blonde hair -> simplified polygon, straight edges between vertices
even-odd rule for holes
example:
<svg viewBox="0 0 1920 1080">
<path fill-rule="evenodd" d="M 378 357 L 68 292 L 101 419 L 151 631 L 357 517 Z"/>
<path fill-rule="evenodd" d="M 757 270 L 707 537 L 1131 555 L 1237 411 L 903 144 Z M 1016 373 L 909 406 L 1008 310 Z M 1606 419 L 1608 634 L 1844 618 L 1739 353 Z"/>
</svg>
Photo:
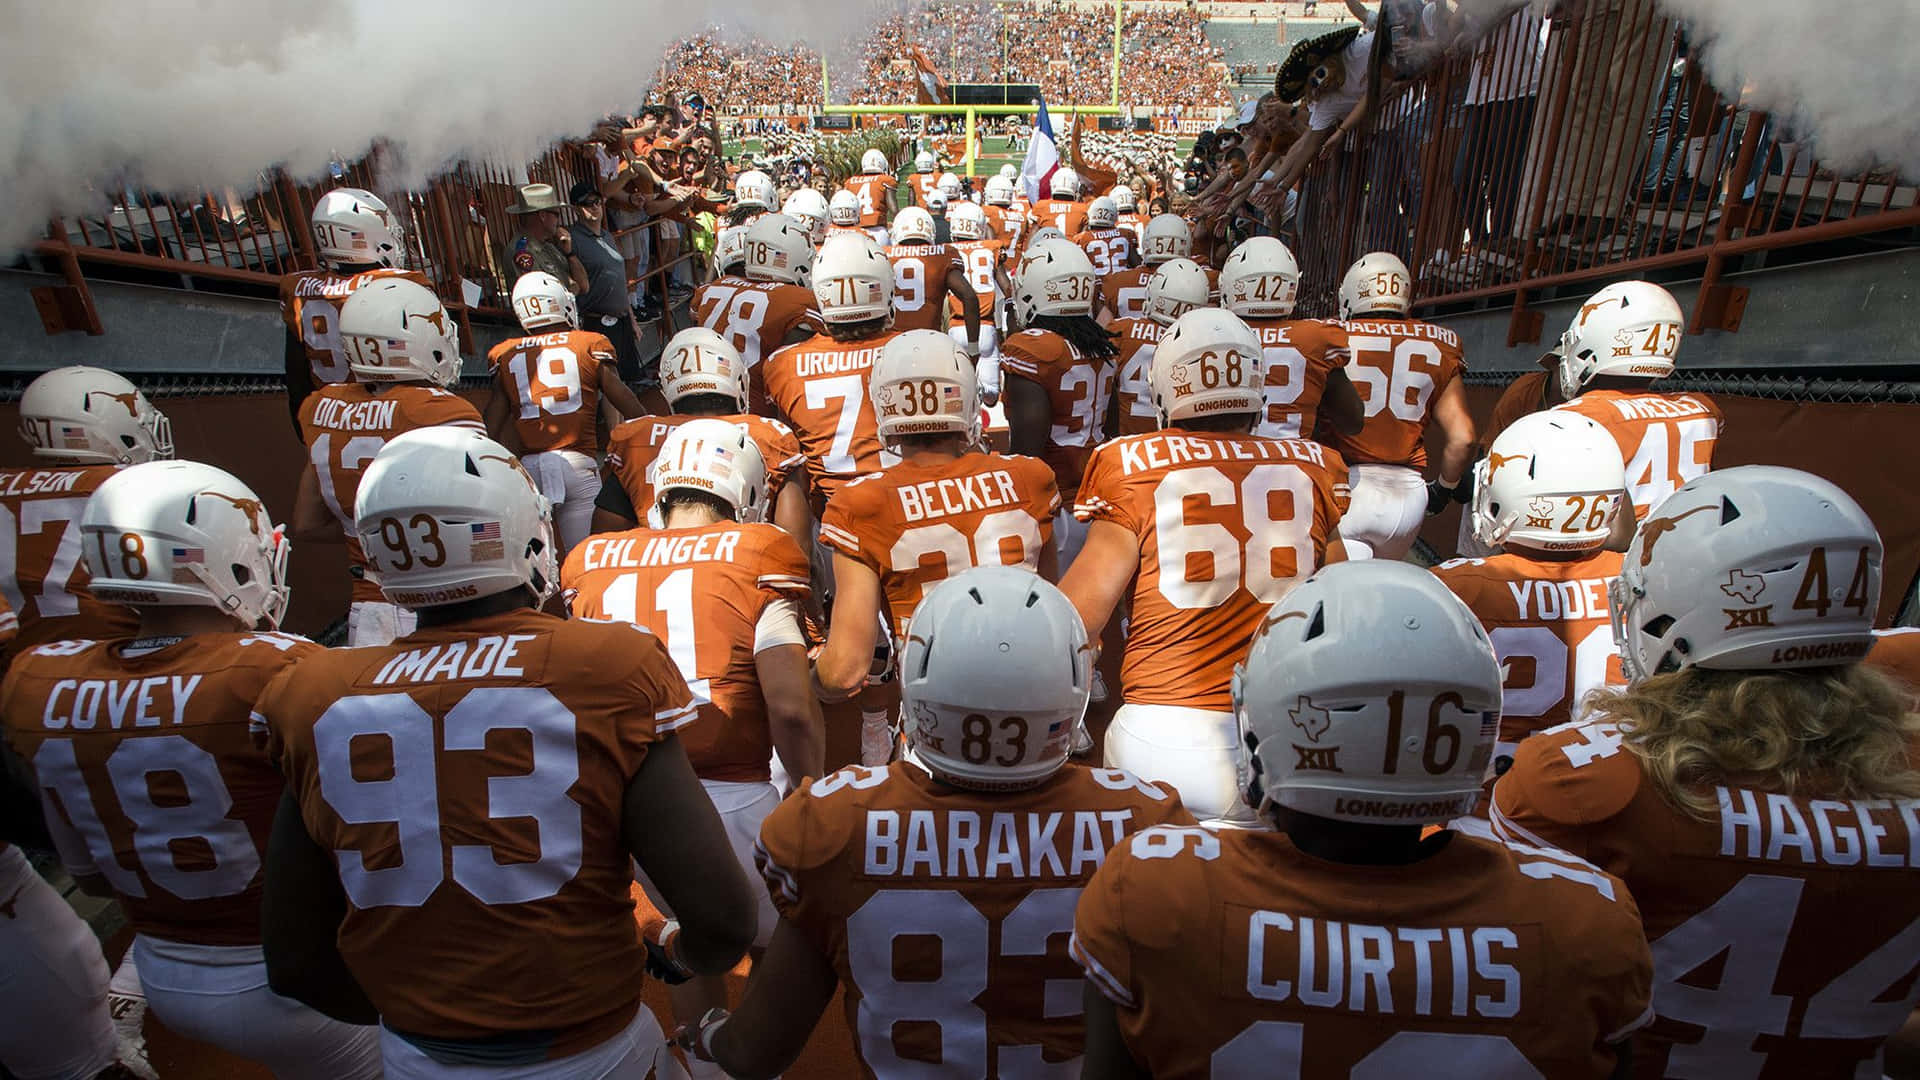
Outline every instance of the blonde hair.
<svg viewBox="0 0 1920 1080">
<path fill-rule="evenodd" d="M 1911 696 L 1880 671 L 1858 665 L 1779 672 L 1724 671 L 1695 668 L 1653 676 L 1627 687 L 1597 689 L 1586 698 L 1590 717 L 1618 723 L 1625 744 L 1640 758 L 1651 781 L 1674 806 L 1697 819 L 1714 820 L 1718 803 L 1707 787 L 1718 782 L 1739 782 L 1772 792 L 1845 798 L 1920 798 L 1920 774 L 1908 756 L 1920 737 L 1920 719 Z"/>
</svg>

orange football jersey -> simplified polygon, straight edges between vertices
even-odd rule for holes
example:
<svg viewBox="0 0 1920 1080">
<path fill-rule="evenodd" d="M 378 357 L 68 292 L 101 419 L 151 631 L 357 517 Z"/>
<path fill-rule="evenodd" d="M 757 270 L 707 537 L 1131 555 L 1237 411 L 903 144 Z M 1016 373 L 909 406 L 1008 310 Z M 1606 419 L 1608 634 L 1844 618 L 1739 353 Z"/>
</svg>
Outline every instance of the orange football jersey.
<svg viewBox="0 0 1920 1080">
<path fill-rule="evenodd" d="M 258 694 L 281 670 L 325 651 L 302 638 L 278 633 L 201 633 L 156 641 L 62 641 L 26 650 L 13 662 L 0 695 L 8 745 L 34 771 L 63 859 L 74 873 L 100 874 L 115 889 L 136 932 L 202 946 L 259 945 L 263 855 L 284 784 L 276 766 L 249 735 L 250 716 Z"/>
<path fill-rule="evenodd" d="M 1619 446 L 1626 465 L 1627 486 L 1637 519 L 1644 520 L 1654 507 L 1687 482 L 1709 472 L 1723 417 L 1717 405 L 1704 394 L 1591 390 L 1557 408 L 1587 416 L 1605 428 Z"/>
<path fill-rule="evenodd" d="M 1862 662 L 1879 669 L 1901 681 L 1920 693 L 1920 627 L 1874 630 L 1876 641 Z"/>
<path fill-rule="evenodd" d="M 982 209 L 996 238 L 1004 242 L 1008 253 L 1016 253 L 1023 249 L 1026 232 L 1025 210 L 986 204 Z"/>
<path fill-rule="evenodd" d="M 928 205 L 928 196 L 937 189 L 939 171 L 916 173 L 909 175 L 908 182 L 913 194 L 914 205 L 925 209 Z"/>
<path fill-rule="evenodd" d="M 770 409 L 794 431 L 804 458 L 816 502 L 822 504 L 851 479 L 896 463 L 898 457 L 882 449 L 867 386 L 873 363 L 895 333 L 887 332 L 864 340 L 840 343 L 825 335 L 782 349 L 760 367 Z"/>
<path fill-rule="evenodd" d="M 486 360 L 495 380 L 495 393 L 506 394 L 519 438 L 526 451 L 570 450 L 589 455 L 597 454 L 601 367 L 618 362 L 612 343 L 601 334 L 573 330 L 509 339 L 491 349 Z"/>
<path fill-rule="evenodd" d="M 1427 462 L 1424 438 L 1433 403 L 1440 393 L 1465 371 L 1460 339 L 1451 329 L 1413 319 L 1391 320 L 1352 320 L 1344 324 L 1349 354 L 1345 369 L 1363 403 L 1365 420 L 1361 431 L 1352 436 L 1334 435 L 1331 443 L 1352 464 L 1388 464 L 1424 469 Z"/>
<path fill-rule="evenodd" d="M 0 647 L 4 647 L 12 642 L 18 634 L 19 628 L 19 619 L 5 599 L 4 595 L 0 595 Z"/>
<path fill-rule="evenodd" d="M 1347 332 L 1344 325 L 1334 320 L 1252 318 L 1243 320 L 1259 334 L 1268 371 L 1265 389 L 1266 411 L 1254 429 L 1254 434 L 1276 438 L 1311 438 L 1314 434 L 1319 404 L 1331 371 L 1347 362 Z"/>
<path fill-rule="evenodd" d="M 785 340 L 801 326 L 818 329 L 813 293 L 806 287 L 782 282 L 754 281 L 742 277 L 724 276 L 697 288 L 689 309 L 699 324 L 715 331 L 734 345 L 750 375 L 767 355 L 780 348 Z"/>
<path fill-rule="evenodd" d="M 625 491 L 635 512 L 636 523 L 643 523 L 656 498 L 652 483 L 652 467 L 667 436 L 678 426 L 697 417 L 690 415 L 644 416 L 623 422 L 610 433 L 605 463 L 605 473 Z M 749 414 L 739 414 L 718 418 L 743 426 L 762 454 L 767 476 L 767 502 L 769 507 L 804 459 L 792 430 L 779 421 Z"/>
<path fill-rule="evenodd" d="M 575 547 L 561 569 L 561 586 L 575 618 L 612 619 L 644 626 L 659 637 L 692 691 L 698 715 L 679 731 L 690 761 L 701 778 L 724 781 L 767 781 L 772 747 L 765 704 L 755 664 L 756 629 L 769 604 L 785 596 L 804 603 L 809 595 L 809 563 L 793 539 L 773 524 L 728 522 L 695 528 L 596 534 Z"/>
<path fill-rule="evenodd" d="M 341 955 L 387 1026 L 441 1039 L 481 1039 L 511 1032 L 550 1031 L 549 1058 L 564 1057 L 602 1043 L 631 1023 L 641 990 L 646 953 L 635 930 L 631 858 L 622 837 L 621 810 L 626 788 L 652 746 L 695 715 L 686 684 L 657 637 L 626 624 L 566 620 L 524 609 L 416 632 L 385 646 L 324 651 L 289 669 L 268 686 L 256 709 L 311 838 L 336 858 L 348 906 L 337 936 Z"/>
<path fill-rule="evenodd" d="M 961 256 L 946 244 L 899 244 L 883 249 L 894 271 L 894 291 L 892 301 L 894 316 L 892 330 L 896 332 L 944 329 L 945 311 L 949 295 L 947 277 L 954 266 L 964 267 Z"/>
<path fill-rule="evenodd" d="M 1646 1021 L 1651 967 L 1633 898 L 1618 881 L 1567 855 L 1445 832 L 1428 841 L 1432 853 L 1409 866 L 1338 865 L 1304 854 L 1281 832 L 1194 828 L 1150 829 L 1116 848 L 1080 896 L 1070 949 L 1090 982 L 1115 1004 L 1121 1036 L 1133 1058 L 1157 1080 L 1382 1077 L 1608 1077 L 1618 1056 L 1611 1046 Z"/>
<path fill-rule="evenodd" d="M 1041 386 L 1047 392 L 1053 411 L 1044 460 L 1055 469 L 1056 482 L 1063 499 L 1070 500 L 1079 488 L 1089 454 L 1104 436 L 1105 417 L 1119 369 L 1114 358 L 1084 359 L 1066 339 L 1050 331 L 1031 329 L 1011 335 L 1002 342 L 1002 373 L 1023 377 Z"/>
<path fill-rule="evenodd" d="M 1147 434 L 1159 429 L 1159 417 L 1153 403 L 1150 376 L 1155 347 L 1170 327 L 1143 316 L 1138 318 L 1121 318 L 1109 324 L 1108 329 L 1117 335 L 1116 343 L 1119 347 L 1117 402 L 1119 435 Z"/>
<path fill-rule="evenodd" d="M 1070 239 L 1086 253 L 1098 277 L 1103 280 L 1112 275 L 1136 266 L 1139 259 L 1137 241 L 1132 234 L 1117 228 L 1089 229 L 1070 235 Z"/>
<path fill-rule="evenodd" d="M 71 638 L 105 639 L 132 633 L 139 620 L 130 609 L 94 600 L 86 588 L 90 575 L 82 556 L 81 518 L 92 491 L 118 470 L 112 465 L 8 469 L 0 469 L 0 546 L 0 594 L 17 620 L 18 634 L 0 656 L 12 656 L 34 645 Z"/>
<path fill-rule="evenodd" d="M 1114 318 L 1142 318 L 1146 317 L 1147 285 L 1157 268 L 1153 265 L 1142 265 L 1127 269 L 1116 270 L 1100 280 L 1101 310 L 1112 314 Z M 1201 264 L 1208 277 L 1210 301 L 1217 302 L 1219 295 L 1217 271 Z"/>
<path fill-rule="evenodd" d="M 1027 456 L 969 452 L 954 461 L 935 465 L 898 464 L 843 486 L 826 505 L 818 530 L 825 546 L 871 568 L 882 584 L 896 636 L 904 637 L 908 620 L 927 588 L 975 565 L 1017 565 L 1037 570 L 1040 552 L 1052 539 L 1052 522 L 1062 503 L 1051 470 L 1042 462 Z"/>
<path fill-rule="evenodd" d="M 1613 636 L 1607 600 L 1608 582 L 1620 575 L 1622 554 L 1600 551 L 1579 559 L 1547 562 L 1509 551 L 1482 559 L 1456 559 L 1437 566 L 1434 573 L 1469 607 L 1486 630 L 1505 673 L 1498 740 L 1490 764 L 1489 782 L 1508 769 L 1521 739 L 1582 716 L 1586 693 L 1601 686 L 1625 684 Z"/>
<path fill-rule="evenodd" d="M 959 241 L 948 245 L 961 264 L 978 299 L 978 309 L 983 322 L 991 325 L 996 322 L 994 317 L 1003 298 L 999 297 L 995 271 L 1004 255 L 1006 242 L 997 238 L 978 241 Z M 950 295 L 948 299 L 949 313 L 952 325 L 962 325 L 963 312 L 959 298 Z"/>
<path fill-rule="evenodd" d="M 1073 200 L 1049 198 L 1032 206 L 1027 215 L 1028 235 L 1041 226 L 1052 226 L 1070 238 L 1086 231 L 1088 203 Z"/>
<path fill-rule="evenodd" d="M 1494 788 L 1493 827 L 1500 835 L 1558 846 L 1624 879 L 1639 905 L 1657 972 L 1653 993 L 1654 1022 L 1635 1040 L 1634 1075 L 1774 1078 L 1878 1076 L 1880 1044 L 1906 1021 L 1920 996 L 1912 976 L 1920 940 L 1920 799 L 1822 799 L 1819 777 L 1808 777 L 1804 792 L 1790 795 L 1721 783 L 1711 787 L 1719 809 L 1706 821 L 1678 810 L 1654 784 L 1614 723 L 1597 719 L 1539 734 L 1521 744 L 1514 764 Z"/>
<path fill-rule="evenodd" d="M 1048 781 L 1028 790 L 989 794 L 950 788 L 909 763 L 849 768 L 801 786 L 763 823 L 757 856 L 780 916 L 831 962 L 845 990 L 845 1007 L 864 1075 L 1076 1076 L 1084 1037 L 1079 975 L 1065 947 L 1081 887 L 1124 836 L 1155 824 L 1192 822 L 1171 786 L 1143 781 L 1123 771 L 1066 765 Z"/>
<path fill-rule="evenodd" d="M 864 174 L 850 177 L 843 186 L 860 200 L 860 225 L 863 229 L 884 226 L 890 221 L 894 193 L 898 184 L 897 178 L 890 174 Z"/>
<path fill-rule="evenodd" d="M 1131 610 L 1121 674 L 1124 702 L 1224 711 L 1231 709 L 1230 680 L 1269 607 L 1319 566 L 1347 503 L 1347 467 L 1337 454 L 1314 442 L 1173 429 L 1118 438 L 1094 449 L 1073 511 L 1081 521 L 1111 521 L 1137 536 L 1141 563 L 1131 590 Z"/>
<path fill-rule="evenodd" d="M 348 384 L 325 386 L 306 398 L 300 409 L 300 426 L 322 498 L 343 526 L 350 565 L 359 569 L 352 583 L 353 602 L 386 602 L 356 535 L 354 511 L 357 489 L 366 467 L 389 440 L 409 430 L 440 425 L 484 429 L 479 413 L 466 399 L 436 387 L 416 383 Z"/>
<path fill-rule="evenodd" d="M 1131 234 L 1137 245 L 1138 239 L 1145 228 L 1148 218 L 1136 212 L 1121 212 L 1116 219 L 1116 228 Z"/>
<path fill-rule="evenodd" d="M 340 309 L 355 290 L 367 282 L 398 275 L 432 290 L 432 283 L 420 272 L 397 269 L 382 268 L 344 275 L 323 269 L 295 271 L 281 277 L 279 289 L 282 321 L 302 343 L 306 351 L 315 387 L 354 380 L 339 341 L 338 318 Z"/>
</svg>

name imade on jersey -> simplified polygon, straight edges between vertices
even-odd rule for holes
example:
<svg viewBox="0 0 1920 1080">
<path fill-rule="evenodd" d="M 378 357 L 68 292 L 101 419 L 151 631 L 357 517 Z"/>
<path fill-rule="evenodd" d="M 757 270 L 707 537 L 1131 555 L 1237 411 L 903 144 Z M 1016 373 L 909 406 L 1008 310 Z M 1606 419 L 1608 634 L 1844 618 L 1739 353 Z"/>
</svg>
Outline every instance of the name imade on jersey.
<svg viewBox="0 0 1920 1080">
<path fill-rule="evenodd" d="M 137 679 L 61 679 L 54 683 L 43 711 L 43 727 L 52 730 L 118 730 L 184 724 L 192 694 L 203 680 L 203 674 L 153 676 Z"/>
<path fill-rule="evenodd" d="M 1310 1007 L 1390 1014 L 1508 1019 L 1520 1012 L 1523 980 L 1518 962 L 1524 959 L 1519 933 L 1506 926 L 1412 928 L 1351 923 L 1256 909 L 1249 914 L 1246 989 L 1250 996 L 1272 1002 L 1296 1001 Z M 1395 995 L 1393 976 L 1401 976 L 1401 993 Z"/>
<path fill-rule="evenodd" d="M 392 399 L 373 399 L 349 402 L 329 397 L 322 397 L 317 400 L 312 422 L 314 426 L 335 430 L 389 430 L 394 426 L 397 401 Z"/>
<path fill-rule="evenodd" d="M 52 470 L 12 471 L 0 473 L 0 496 L 23 496 L 71 492 L 83 477 L 84 469 L 57 469 Z"/>
<path fill-rule="evenodd" d="M 1706 403 L 1691 397 L 1680 397 L 1672 398 L 1648 395 L 1610 399 L 1609 403 L 1615 408 L 1623 419 L 1674 419 L 1709 415 L 1710 409 Z"/>
<path fill-rule="evenodd" d="M 1920 868 L 1920 799 L 1797 800 L 1787 795 L 1716 786 L 1722 835 L 1721 856 L 1840 867 Z M 1896 815 L 1906 852 L 1884 850 L 1882 844 Z"/>
<path fill-rule="evenodd" d="M 645 538 L 626 537 L 590 538 L 586 543 L 584 570 L 589 571 L 610 568 L 636 568 L 680 565 L 689 562 L 733 562 L 741 534 L 735 530 L 721 533 L 705 533 L 698 535 L 650 535 Z"/>
<path fill-rule="evenodd" d="M 526 675 L 519 656 L 519 648 L 536 637 L 533 633 L 485 636 L 409 650 L 389 658 L 372 679 L 372 685 L 383 686 L 403 682 L 420 683 L 497 678 L 520 678 Z"/>
<path fill-rule="evenodd" d="M 985 473 L 923 482 L 898 488 L 897 493 L 905 520 L 910 523 L 930 518 L 936 518 L 1012 505 L 1021 502 L 1011 474 L 1004 469 Z"/>
<path fill-rule="evenodd" d="M 1320 444 L 1302 440 L 1279 440 L 1249 437 L 1230 439 L 1202 439 L 1163 431 L 1154 435 L 1116 442 L 1121 458 L 1123 474 L 1130 475 L 1152 469 L 1161 469 L 1193 463 L 1243 461 L 1303 461 L 1325 466 L 1325 454 Z"/>
<path fill-rule="evenodd" d="M 1077 877 L 1095 871 L 1103 862 L 1108 848 L 1120 843 L 1131 830 L 1132 809 L 1107 810 L 984 812 L 968 810 L 868 810 L 866 816 L 863 868 L 866 876 L 998 880 Z"/>
</svg>

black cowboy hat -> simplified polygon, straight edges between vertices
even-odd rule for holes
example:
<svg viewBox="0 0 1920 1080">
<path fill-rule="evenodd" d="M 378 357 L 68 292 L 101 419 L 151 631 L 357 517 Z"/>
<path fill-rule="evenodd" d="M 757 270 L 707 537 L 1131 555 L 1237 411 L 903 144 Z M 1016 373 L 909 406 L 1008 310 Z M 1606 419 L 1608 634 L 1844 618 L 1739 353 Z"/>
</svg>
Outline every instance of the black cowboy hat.
<svg viewBox="0 0 1920 1080">
<path fill-rule="evenodd" d="M 1276 75 L 1275 91 L 1280 99 L 1287 102 L 1297 102 L 1304 96 L 1312 73 L 1331 57 L 1344 51 L 1357 37 L 1363 28 L 1358 24 L 1352 24 L 1295 44 Z"/>
</svg>

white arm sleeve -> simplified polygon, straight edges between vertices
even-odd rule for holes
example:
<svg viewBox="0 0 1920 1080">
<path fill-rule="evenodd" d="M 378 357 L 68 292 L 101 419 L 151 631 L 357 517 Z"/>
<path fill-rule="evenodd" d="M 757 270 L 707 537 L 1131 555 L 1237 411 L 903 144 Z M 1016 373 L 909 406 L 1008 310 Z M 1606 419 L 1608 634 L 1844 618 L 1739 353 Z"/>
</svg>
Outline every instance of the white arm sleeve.
<svg viewBox="0 0 1920 1080">
<path fill-rule="evenodd" d="M 758 654 L 778 646 L 806 644 L 800 628 L 798 607 L 794 599 L 782 596 L 765 605 L 755 628 L 754 653 Z"/>
</svg>

